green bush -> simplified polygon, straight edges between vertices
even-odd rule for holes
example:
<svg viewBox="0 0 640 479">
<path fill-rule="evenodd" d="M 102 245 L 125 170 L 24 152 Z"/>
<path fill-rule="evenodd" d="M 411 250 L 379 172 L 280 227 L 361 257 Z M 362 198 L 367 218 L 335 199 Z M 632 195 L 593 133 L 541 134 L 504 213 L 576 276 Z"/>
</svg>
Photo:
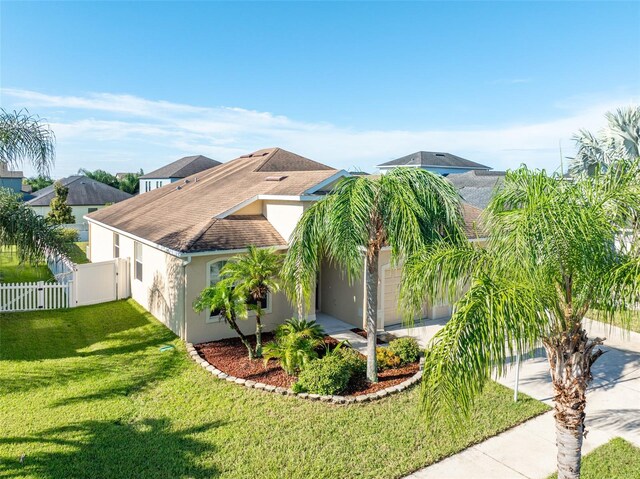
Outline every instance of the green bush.
<svg viewBox="0 0 640 479">
<path fill-rule="evenodd" d="M 401 365 L 401 360 L 399 356 L 388 348 L 376 347 L 377 365 L 378 369 L 381 370 L 390 369 L 398 367 Z"/>
<path fill-rule="evenodd" d="M 73 243 L 79 241 L 79 233 L 76 229 L 70 228 L 60 228 L 57 230 L 59 235 L 65 243 Z"/>
<path fill-rule="evenodd" d="M 290 375 L 297 375 L 309 362 L 318 357 L 316 349 L 322 341 L 317 339 L 308 338 L 300 333 L 291 333 L 280 337 L 273 342 L 265 344 L 263 351 L 263 355 L 265 364 L 271 359 L 278 359 L 282 368 Z"/>
<path fill-rule="evenodd" d="M 336 355 L 330 355 L 317 360 L 310 362 L 301 373 L 293 389 L 297 392 L 306 392 L 324 395 L 330 395 L 339 394 L 347 387 L 351 374 L 350 368 L 346 361 Z"/>
<path fill-rule="evenodd" d="M 391 341 L 389 345 L 388 349 L 397 355 L 400 359 L 403 365 L 415 362 L 419 359 L 420 352 L 420 348 L 416 339 L 411 337 L 403 337 Z"/>
<path fill-rule="evenodd" d="M 349 369 L 351 376 L 349 381 L 356 381 L 365 377 L 366 377 L 366 359 L 357 351 L 349 347 L 341 347 L 334 352 L 343 360 Z"/>
</svg>

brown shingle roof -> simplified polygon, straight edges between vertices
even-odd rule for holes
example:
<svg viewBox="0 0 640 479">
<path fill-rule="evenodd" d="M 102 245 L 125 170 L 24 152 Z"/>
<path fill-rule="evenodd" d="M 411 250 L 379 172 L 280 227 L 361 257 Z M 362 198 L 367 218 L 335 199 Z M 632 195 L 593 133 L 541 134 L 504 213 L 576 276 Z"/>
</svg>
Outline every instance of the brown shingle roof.
<svg viewBox="0 0 640 479">
<path fill-rule="evenodd" d="M 483 238 L 487 236 L 481 225 L 481 220 L 482 210 L 468 203 L 462 203 L 463 211 L 464 229 L 468 238 L 473 239 Z"/>
<path fill-rule="evenodd" d="M 279 148 L 256 151 L 185 179 L 134 197 L 128 200 L 90 214 L 88 218 L 179 252 L 188 252 L 227 249 L 232 243 L 234 249 L 253 244 L 268 245 L 281 245 L 284 241 L 267 221 L 255 216 L 245 217 L 241 222 L 236 218 L 227 217 L 222 221 L 218 216 L 258 195 L 301 195 L 338 172 L 334 169 Z M 283 173 L 281 181 L 266 181 L 266 177 L 274 177 L 274 171 Z"/>
</svg>

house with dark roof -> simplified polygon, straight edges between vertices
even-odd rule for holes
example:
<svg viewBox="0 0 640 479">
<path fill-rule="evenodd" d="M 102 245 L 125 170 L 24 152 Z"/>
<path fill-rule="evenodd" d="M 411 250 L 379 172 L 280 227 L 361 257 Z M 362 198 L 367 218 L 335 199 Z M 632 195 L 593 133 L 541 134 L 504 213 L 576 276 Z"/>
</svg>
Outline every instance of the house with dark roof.
<svg viewBox="0 0 640 479">
<path fill-rule="evenodd" d="M 0 188 L 4 188 L 9 189 L 18 194 L 23 192 L 22 186 L 23 172 L 21 171 L 13 171 L 9 170 L 6 164 L 0 161 Z"/>
<path fill-rule="evenodd" d="M 474 170 L 482 170 L 487 171 L 492 169 L 490 167 L 471 161 L 449 153 L 440 152 L 419 151 L 409 155 L 377 165 L 381 173 L 385 173 L 394 168 L 403 167 L 421 168 L 436 173 L 446 176 L 450 174 L 459 174 Z"/>
<path fill-rule="evenodd" d="M 235 255 L 245 252 L 249 245 L 286 250 L 292 233 L 304 211 L 330 191 L 339 180 L 350 174 L 280 148 L 270 148 L 257 151 L 87 215 L 90 234 L 89 257 L 92 262 L 107 261 L 117 257 L 128 258 L 131 295 L 135 300 L 186 341 L 194 343 L 230 337 L 234 334 L 218 315 L 208 311 L 196 314 L 191 306 L 201 290 L 219 281 L 220 269 Z M 350 283 L 345 272 L 325 261 L 321 266 L 315 294 L 310 308 L 312 320 L 315 312 L 334 317 L 357 327 L 363 325 L 366 288 L 362 280 Z M 384 248 L 379 261 L 381 288 L 380 327 L 399 323 L 397 290 L 400 278 L 399 269 L 391 264 L 390 251 Z M 269 295 L 263 306 L 265 330 L 270 330 L 297 313 L 282 292 Z M 463 209 L 469 236 L 476 237 L 478 209 L 468 205 Z M 446 304 L 426 308 L 428 318 L 446 315 L 451 311 Z M 250 321 L 241 321 L 240 327 L 249 335 L 253 328 Z"/>
<path fill-rule="evenodd" d="M 139 193 L 145 193 L 209 169 L 220 165 L 221 163 L 202 155 L 186 156 L 140 177 Z"/>
<path fill-rule="evenodd" d="M 77 224 L 87 222 L 82 218 L 88 214 L 103 208 L 108 205 L 117 203 L 127 199 L 132 198 L 130 194 L 105 184 L 84 176 L 77 175 L 57 180 L 68 188 L 67 204 L 72 207 L 72 212 L 75 217 Z M 46 216 L 50 210 L 50 202 L 55 197 L 54 184 L 28 195 L 30 199 L 28 199 L 25 203 L 42 216 Z"/>
</svg>

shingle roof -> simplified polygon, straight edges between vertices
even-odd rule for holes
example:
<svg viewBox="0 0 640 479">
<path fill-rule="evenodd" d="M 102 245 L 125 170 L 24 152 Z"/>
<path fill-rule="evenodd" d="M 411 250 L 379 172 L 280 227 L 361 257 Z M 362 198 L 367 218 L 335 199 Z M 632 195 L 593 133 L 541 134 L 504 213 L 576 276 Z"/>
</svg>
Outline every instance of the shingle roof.
<svg viewBox="0 0 640 479">
<path fill-rule="evenodd" d="M 463 201 L 462 208 L 465 232 L 468 238 L 473 239 L 486 237 L 486 234 L 481 225 L 481 218 L 482 210 Z"/>
<path fill-rule="evenodd" d="M 190 252 L 240 248 L 252 244 L 265 246 L 286 244 L 263 216 L 252 216 L 217 218 L 225 212 L 258 195 L 302 195 L 315 186 L 337 174 L 337 170 L 279 148 L 272 148 L 257 151 L 182 180 L 134 197 L 126 201 L 90 214 L 88 218 L 179 252 Z"/>
<path fill-rule="evenodd" d="M 103 205 L 107 203 L 117 203 L 132 197 L 131 195 L 115 188 L 84 176 L 71 176 L 58 180 L 69 189 L 67 205 L 74 206 Z M 34 197 L 25 203 L 32 206 L 49 206 L 50 202 L 55 197 L 54 184 L 30 194 Z"/>
<path fill-rule="evenodd" d="M 222 164 L 220 162 L 201 155 L 196 155 L 192 156 L 187 156 L 142 176 L 139 178 L 146 179 L 182 178 L 184 178 Z"/>
<path fill-rule="evenodd" d="M 496 188 L 502 184 L 505 175 L 505 171 L 483 171 L 475 170 L 459 174 L 451 175 L 447 176 L 447 180 L 453 184 L 458 190 L 464 201 L 482 209 L 486 208 L 490 201 Z"/>
<path fill-rule="evenodd" d="M 471 161 L 449 153 L 439 152 L 418 151 L 412 154 L 378 165 L 378 167 L 399 166 L 439 167 L 459 168 L 490 169 L 490 167 Z"/>
</svg>

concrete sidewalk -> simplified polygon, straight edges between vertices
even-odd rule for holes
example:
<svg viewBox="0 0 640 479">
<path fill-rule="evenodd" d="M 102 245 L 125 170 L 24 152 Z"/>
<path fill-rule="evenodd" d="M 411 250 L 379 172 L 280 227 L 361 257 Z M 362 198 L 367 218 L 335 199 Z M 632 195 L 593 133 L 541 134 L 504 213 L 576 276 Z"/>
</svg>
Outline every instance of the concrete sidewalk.
<svg viewBox="0 0 640 479">
<path fill-rule="evenodd" d="M 586 422 L 588 431 L 583 447 L 584 454 L 616 437 L 622 437 L 640 447 L 640 334 L 623 332 L 617 328 L 593 321 L 587 325 L 591 336 L 607 337 L 603 348 L 608 352 L 600 357 L 593 367 L 594 380 L 588 393 L 587 416 Z M 520 478 L 543 479 L 556 470 L 556 451 L 553 413 L 549 412 L 501 434 L 408 476 L 415 479 L 483 479 L 505 479 Z M 552 406 L 552 389 L 544 351 L 536 351 L 536 357 L 522 362 L 520 373 L 520 391 Z M 501 383 L 513 389 L 515 381 L 515 370 L 511 369 L 505 377 L 497 379 Z"/>
</svg>

